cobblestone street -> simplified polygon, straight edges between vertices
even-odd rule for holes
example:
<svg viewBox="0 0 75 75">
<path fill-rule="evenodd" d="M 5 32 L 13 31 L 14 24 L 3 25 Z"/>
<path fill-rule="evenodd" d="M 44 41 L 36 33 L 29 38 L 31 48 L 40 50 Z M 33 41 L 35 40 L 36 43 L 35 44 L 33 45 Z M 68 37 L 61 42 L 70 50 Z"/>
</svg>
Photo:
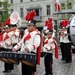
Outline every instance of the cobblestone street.
<svg viewBox="0 0 75 75">
<path fill-rule="evenodd" d="M 63 61 L 61 61 L 61 53 L 59 53 L 59 59 L 58 60 L 54 58 L 54 55 L 53 58 L 53 75 L 75 75 L 75 54 L 72 54 L 73 61 L 71 62 L 73 63 L 66 63 Z M 3 65 L 4 66 L 2 61 L 0 61 L 0 75 L 21 75 L 21 66 L 20 68 L 21 64 L 17 65 L 14 65 L 14 70 L 10 73 L 2 73 L 2 72 L 4 69 Z M 37 66 L 37 73 L 36 71 L 35 75 L 44 75 L 45 71 L 44 72 L 44 67 L 43 58 L 41 58 L 41 65 L 39 66 Z"/>
</svg>

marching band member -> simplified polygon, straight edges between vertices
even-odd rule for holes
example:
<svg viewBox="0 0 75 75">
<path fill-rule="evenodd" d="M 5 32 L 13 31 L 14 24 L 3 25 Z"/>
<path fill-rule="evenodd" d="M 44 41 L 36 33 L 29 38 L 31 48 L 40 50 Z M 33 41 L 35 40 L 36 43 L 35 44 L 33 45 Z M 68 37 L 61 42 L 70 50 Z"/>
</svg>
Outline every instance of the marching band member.
<svg viewBox="0 0 75 75">
<path fill-rule="evenodd" d="M 59 32 L 60 45 L 62 58 L 61 59 L 61 60 L 65 60 L 66 59 L 66 55 L 65 52 L 66 54 L 64 47 L 65 49 L 64 38 L 64 29 L 62 28 Z"/>
<path fill-rule="evenodd" d="M 57 48 L 55 39 L 52 38 L 52 36 L 53 32 L 48 30 L 47 33 L 47 37 L 44 42 L 44 45 L 43 50 L 46 54 L 44 59 L 45 71 L 46 72 L 45 75 L 52 75 L 53 74 L 52 71 L 52 62 L 53 56 L 52 58 L 53 54 L 53 51 L 56 47 L 57 52 L 58 50 L 58 48 Z M 58 52 L 57 53 L 56 58 L 58 58 Z"/>
<path fill-rule="evenodd" d="M 15 46 L 14 45 L 13 51 L 15 51 L 19 49 L 20 47 L 21 49 L 21 51 L 24 52 L 28 52 L 37 53 L 37 49 L 40 45 L 40 41 L 41 41 L 40 37 L 40 33 L 39 32 L 36 28 L 35 26 L 36 22 L 35 20 L 31 20 L 33 21 L 29 21 L 27 25 L 27 30 L 26 28 L 25 33 L 23 37 L 19 43 Z M 34 67 L 32 67 L 28 65 L 22 63 L 22 75 L 34 75 L 33 71 L 35 71 Z M 39 53 L 40 53 L 40 52 L 39 51 Z M 36 65 L 35 66 L 36 68 Z"/>
<path fill-rule="evenodd" d="M 61 48 L 62 52 L 62 53 L 64 57 L 63 59 L 65 59 L 66 63 L 72 62 L 72 58 L 71 49 L 71 42 L 69 40 L 68 35 L 68 31 L 67 33 L 68 29 L 67 31 L 68 20 L 64 20 L 60 23 L 63 28 L 61 29 L 63 29 L 62 33 L 63 37 L 62 35 L 63 39 L 62 37 L 63 41 L 62 39 L 63 43 L 62 45 L 63 49 L 63 51 Z"/>
<path fill-rule="evenodd" d="M 21 51 L 24 52 L 31 52 L 36 54 L 37 55 L 36 59 L 37 57 L 36 62 L 36 64 L 40 64 L 40 54 L 41 50 L 40 52 L 41 48 L 41 43 L 42 45 L 41 40 L 41 38 L 40 33 L 36 27 L 36 21 L 34 19 L 35 15 L 36 17 L 36 13 L 33 9 L 33 11 L 27 13 L 27 16 L 26 14 L 25 19 L 28 21 L 27 25 L 27 29 L 25 30 L 24 35 L 20 42 L 15 46 L 14 45 L 13 51 L 15 51 L 19 49 L 20 47 L 21 49 Z M 36 70 L 36 65 L 33 67 L 30 66 L 23 63 L 22 64 L 22 75 L 34 75 L 34 73 Z"/>
<path fill-rule="evenodd" d="M 9 18 L 8 20 L 7 18 L 6 25 L 6 29 L 4 34 L 3 35 L 2 45 L 0 46 L 4 47 L 4 50 L 7 51 L 12 51 L 12 47 L 13 47 L 11 43 L 11 35 L 9 34 L 10 30 L 10 28 L 8 27 L 10 24 Z M 7 73 L 11 72 L 12 69 L 13 71 L 13 64 L 10 64 L 5 62 L 4 65 L 5 71 L 4 69 L 3 73 Z"/>
<path fill-rule="evenodd" d="M 13 31 L 12 29 L 13 33 L 12 38 L 12 43 L 14 47 L 21 39 L 20 36 L 20 30 L 18 29 L 16 24 L 14 24 L 13 26 L 12 24 Z"/>
<path fill-rule="evenodd" d="M 21 17 L 20 19 L 19 15 L 17 11 L 16 11 L 12 12 L 12 14 L 10 16 L 10 24 L 12 25 L 12 29 L 11 29 L 13 34 L 12 37 L 12 42 L 13 46 L 17 44 L 21 39 L 20 34 L 20 30 L 19 29 L 21 25 Z"/>
<path fill-rule="evenodd" d="M 71 63 L 72 61 L 72 60 L 71 56 L 72 58 L 71 53 L 71 43 L 68 38 L 67 28 L 65 26 L 64 29 L 64 44 L 65 46 L 64 47 L 65 51 L 66 55 L 65 53 L 66 57 L 66 63 Z"/>
</svg>

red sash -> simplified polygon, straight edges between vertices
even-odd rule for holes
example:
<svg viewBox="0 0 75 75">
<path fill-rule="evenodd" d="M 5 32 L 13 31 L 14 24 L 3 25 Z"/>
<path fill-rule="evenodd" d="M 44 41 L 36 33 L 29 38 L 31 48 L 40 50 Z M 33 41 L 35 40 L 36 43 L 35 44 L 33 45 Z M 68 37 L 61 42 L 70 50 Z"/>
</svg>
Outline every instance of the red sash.
<svg viewBox="0 0 75 75">
<path fill-rule="evenodd" d="M 24 39 L 24 41 L 28 40 L 32 37 L 31 36 L 29 33 Z"/>
<path fill-rule="evenodd" d="M 48 40 L 47 39 L 44 43 L 44 44 L 48 44 Z"/>
<path fill-rule="evenodd" d="M 9 37 L 7 33 L 6 34 L 4 40 L 8 39 Z"/>
</svg>

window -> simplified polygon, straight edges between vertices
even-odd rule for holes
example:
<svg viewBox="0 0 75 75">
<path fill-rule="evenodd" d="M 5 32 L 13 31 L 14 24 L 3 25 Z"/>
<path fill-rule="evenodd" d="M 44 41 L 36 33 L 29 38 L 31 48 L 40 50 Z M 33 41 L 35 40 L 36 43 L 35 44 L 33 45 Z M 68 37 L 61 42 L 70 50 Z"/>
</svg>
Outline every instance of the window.
<svg viewBox="0 0 75 75">
<path fill-rule="evenodd" d="M 51 13 L 50 9 L 50 5 L 48 5 L 46 6 L 47 10 L 47 15 L 50 15 Z"/>
<path fill-rule="evenodd" d="M 20 2 L 23 2 L 23 0 L 20 0 Z"/>
<path fill-rule="evenodd" d="M 61 9 L 64 10 L 65 8 L 65 3 L 61 3 Z"/>
<path fill-rule="evenodd" d="M 72 3 L 68 3 L 68 9 L 71 9 L 72 7 Z"/>
<path fill-rule="evenodd" d="M 23 8 L 20 8 L 20 15 L 22 19 L 23 17 Z"/>
<path fill-rule="evenodd" d="M 12 14 L 13 10 L 13 9 L 10 10 Z"/>
<path fill-rule="evenodd" d="M 36 15 L 37 16 L 39 16 L 39 9 L 35 9 Z"/>
<path fill-rule="evenodd" d="M 11 4 L 13 4 L 13 0 L 11 0 Z"/>
</svg>

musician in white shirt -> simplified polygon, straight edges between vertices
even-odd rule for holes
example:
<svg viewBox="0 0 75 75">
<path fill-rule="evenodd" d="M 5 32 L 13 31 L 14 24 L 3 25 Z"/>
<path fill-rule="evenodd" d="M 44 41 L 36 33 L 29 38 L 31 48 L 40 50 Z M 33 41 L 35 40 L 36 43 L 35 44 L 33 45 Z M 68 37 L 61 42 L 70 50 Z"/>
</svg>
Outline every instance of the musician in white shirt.
<svg viewBox="0 0 75 75">
<path fill-rule="evenodd" d="M 11 39 L 12 35 L 11 37 L 11 32 L 9 27 L 6 27 L 6 30 L 4 34 L 3 33 L 3 38 L 1 46 L 6 50 L 4 51 L 12 51 L 13 44 L 12 46 L 11 42 L 12 40 Z M 7 73 L 11 72 L 12 69 L 13 71 L 13 64 L 11 63 L 12 64 L 4 62 L 4 69 L 3 73 Z"/>
<path fill-rule="evenodd" d="M 64 42 L 63 40 L 65 47 L 64 45 L 66 56 L 66 61 L 65 59 L 66 63 L 71 63 L 72 61 L 72 60 L 71 56 L 72 58 L 71 53 L 71 42 L 68 37 L 68 35 L 67 28 L 65 26 L 64 33 Z"/>
<path fill-rule="evenodd" d="M 27 29 L 25 30 L 23 38 L 21 40 L 16 46 L 14 46 L 13 51 L 15 51 L 18 50 L 20 47 L 22 52 L 32 52 L 36 54 L 37 53 L 37 49 L 40 46 L 40 41 L 42 40 L 40 39 L 40 32 L 37 30 L 35 25 L 36 25 L 36 21 L 34 20 L 28 22 L 28 24 L 27 24 Z M 33 68 L 31 66 L 22 63 L 22 75 L 34 75 L 32 74 L 33 73 L 33 71 L 35 71 L 36 70 L 36 65 Z M 35 69 L 35 70 L 33 70 L 33 68 Z M 34 68 L 35 67 L 35 68 Z"/>
<path fill-rule="evenodd" d="M 46 54 L 44 59 L 45 71 L 45 75 L 52 75 L 52 63 L 53 55 L 53 51 L 55 48 L 55 42 L 54 44 L 55 40 L 55 38 L 54 40 L 52 36 L 53 32 L 48 30 L 47 34 L 47 38 L 45 39 L 44 44 L 43 50 Z"/>
</svg>

